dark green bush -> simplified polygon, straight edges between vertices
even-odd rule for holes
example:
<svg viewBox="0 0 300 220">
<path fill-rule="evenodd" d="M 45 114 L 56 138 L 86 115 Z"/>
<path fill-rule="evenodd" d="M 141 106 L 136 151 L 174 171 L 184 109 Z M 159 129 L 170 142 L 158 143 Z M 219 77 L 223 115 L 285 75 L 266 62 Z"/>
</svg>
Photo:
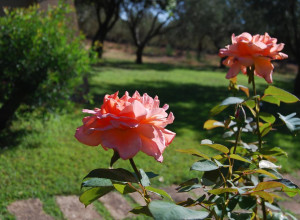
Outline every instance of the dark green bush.
<svg viewBox="0 0 300 220">
<path fill-rule="evenodd" d="M 21 104 L 25 104 L 31 106 L 56 106 L 65 103 L 73 92 L 76 87 L 81 81 L 82 75 L 88 71 L 90 64 L 89 52 L 85 50 L 81 43 L 82 38 L 77 35 L 70 22 L 67 15 L 70 11 L 70 7 L 60 4 L 56 7 L 51 8 L 46 12 L 39 9 L 38 6 L 33 6 L 27 9 L 5 10 L 6 16 L 0 18 L 0 120 L 0 129 L 5 127 L 7 123 L 12 117 Z"/>
</svg>

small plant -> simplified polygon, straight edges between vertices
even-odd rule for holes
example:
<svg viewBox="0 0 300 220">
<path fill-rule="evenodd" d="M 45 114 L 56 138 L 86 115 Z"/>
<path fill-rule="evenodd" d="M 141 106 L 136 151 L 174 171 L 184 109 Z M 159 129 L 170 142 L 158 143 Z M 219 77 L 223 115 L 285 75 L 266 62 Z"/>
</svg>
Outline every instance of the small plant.
<svg viewBox="0 0 300 220">
<path fill-rule="evenodd" d="M 144 199 L 147 205 L 134 208 L 131 212 L 137 214 L 142 214 L 158 219 L 206 219 L 213 218 L 217 220 L 226 219 L 281 219 L 296 218 L 280 209 L 276 201 L 279 196 L 276 192 L 282 192 L 291 197 L 300 193 L 300 188 L 289 180 L 283 178 L 279 171 L 280 165 L 276 164 L 276 157 L 287 156 L 287 152 L 276 146 L 271 146 L 262 139 L 280 125 L 286 125 L 291 132 L 297 132 L 300 128 L 300 120 L 294 112 L 286 116 L 278 113 L 278 119 L 272 114 L 261 111 L 260 103 L 265 102 L 280 106 L 280 102 L 287 103 L 294 103 L 300 101 L 297 97 L 279 88 L 269 85 L 262 95 L 257 94 L 254 75 L 264 78 L 268 83 L 272 83 L 272 77 L 273 69 L 272 60 L 288 58 L 286 54 L 280 52 L 283 48 L 284 44 L 276 44 L 277 39 L 271 38 L 268 34 L 252 36 L 246 32 L 238 36 L 232 35 L 232 44 L 221 50 L 219 56 L 226 57 L 224 64 L 230 67 L 226 77 L 230 80 L 229 88 L 237 93 L 242 91 L 243 97 L 237 96 L 228 98 L 211 110 L 211 117 L 219 114 L 226 109 L 232 107 L 234 111 L 222 121 L 210 119 L 204 123 L 204 128 L 209 130 L 219 127 L 225 128 L 224 138 L 227 144 L 220 144 L 206 139 L 202 141 L 198 148 L 179 150 L 180 152 L 190 154 L 200 159 L 191 166 L 191 170 L 200 171 L 201 178 L 195 177 L 179 185 L 178 192 L 188 192 L 201 187 L 205 192 L 200 197 L 195 199 L 189 198 L 185 201 L 175 204 L 171 197 L 163 190 L 150 187 L 150 179 L 158 174 L 137 169 L 132 157 L 140 150 L 161 162 L 164 148 L 171 143 L 176 134 L 165 129 L 166 125 L 172 123 L 174 119 L 173 114 L 166 114 L 167 106 L 160 108 L 158 98 L 153 99 L 145 94 L 141 97 L 137 92 L 131 97 L 126 93 L 122 98 L 118 98 L 117 94 L 105 96 L 103 104 L 100 109 L 83 111 L 94 115 L 83 119 L 84 125 L 78 128 L 75 136 L 82 143 L 93 146 L 101 144 L 104 149 L 112 148 L 115 152 L 111 160 L 111 167 L 118 158 L 129 159 L 134 172 L 120 168 L 116 169 L 97 169 L 90 172 L 84 179 L 81 187 L 88 188 L 81 196 L 80 200 L 83 204 L 87 205 L 114 189 L 123 194 L 138 192 Z M 248 81 L 252 86 L 252 92 L 245 86 L 237 85 L 237 76 L 240 70 L 248 77 Z M 202 153 L 201 148 L 212 148 L 215 152 L 213 156 Z M 161 196 L 164 200 L 152 200 L 148 192 L 156 193 Z M 250 141 L 245 141 L 243 137 L 244 133 L 250 134 Z M 194 206 L 197 210 L 189 209 Z"/>
</svg>

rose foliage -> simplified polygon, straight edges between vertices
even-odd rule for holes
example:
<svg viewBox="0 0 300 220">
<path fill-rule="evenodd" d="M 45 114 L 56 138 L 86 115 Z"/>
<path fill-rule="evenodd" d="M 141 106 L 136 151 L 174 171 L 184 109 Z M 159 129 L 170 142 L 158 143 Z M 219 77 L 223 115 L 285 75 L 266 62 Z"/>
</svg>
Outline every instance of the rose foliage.
<svg viewBox="0 0 300 220">
<path fill-rule="evenodd" d="M 255 83 L 255 76 L 263 77 L 268 83 L 272 82 L 273 65 L 270 60 L 287 58 L 287 55 L 280 52 L 283 48 L 284 44 L 276 44 L 277 39 L 271 38 L 268 34 L 252 36 L 246 32 L 236 37 L 232 36 L 232 45 L 220 50 L 220 57 L 228 56 L 224 63 L 231 67 L 226 77 L 230 79 L 229 88 L 235 95 L 224 100 L 210 111 L 210 118 L 204 124 L 204 129 L 224 129 L 224 143 L 218 143 L 205 139 L 195 148 L 178 150 L 179 152 L 192 155 L 198 159 L 190 168 L 197 176 L 180 184 L 177 189 L 179 193 L 202 189 L 203 194 L 175 203 L 169 194 L 163 190 L 150 186 L 150 179 L 158 175 L 151 172 L 144 172 L 142 169 L 138 170 L 133 160 L 138 151 L 142 151 L 152 157 L 161 162 L 163 151 L 172 141 L 176 134 L 165 129 L 166 125 L 173 122 L 174 116 L 165 112 L 168 106 L 159 107 L 159 102 L 157 96 L 153 99 L 146 94 L 140 96 L 137 92 L 131 97 L 126 93 L 122 98 L 118 98 L 118 94 L 106 95 L 103 104 L 100 109 L 83 111 L 92 115 L 83 119 L 83 125 L 76 130 L 76 138 L 84 144 L 95 146 L 101 144 L 104 149 L 111 148 L 115 151 L 111 161 L 111 167 L 118 158 L 129 159 L 134 173 L 121 168 L 115 169 L 97 169 L 90 172 L 84 179 L 82 186 L 87 189 L 81 196 L 80 200 L 83 204 L 87 205 L 114 189 L 123 194 L 138 192 L 144 199 L 147 205 L 136 207 L 130 212 L 144 215 L 158 219 L 259 219 L 297 219 L 283 210 L 278 206 L 279 192 L 284 193 L 291 198 L 300 193 L 299 187 L 279 174 L 280 164 L 276 164 L 278 157 L 287 156 L 286 152 L 278 146 L 273 146 L 263 140 L 264 136 L 275 131 L 274 127 L 285 125 L 293 134 L 300 130 L 300 118 L 296 118 L 296 113 L 292 113 L 286 116 L 278 113 L 278 117 L 263 110 L 265 105 L 280 105 L 280 103 L 297 103 L 299 99 L 288 92 L 274 86 L 270 85 L 265 89 L 263 94 L 257 94 Z M 238 85 L 236 75 L 241 71 L 248 76 L 248 81 L 252 86 L 251 91 L 247 86 Z M 232 110 L 232 114 L 228 116 L 222 121 L 218 121 L 212 118 L 226 109 Z M 202 148 L 211 148 L 214 152 L 213 156 L 202 153 Z M 163 200 L 156 200 L 150 197 L 150 192 L 160 195 Z"/>
</svg>

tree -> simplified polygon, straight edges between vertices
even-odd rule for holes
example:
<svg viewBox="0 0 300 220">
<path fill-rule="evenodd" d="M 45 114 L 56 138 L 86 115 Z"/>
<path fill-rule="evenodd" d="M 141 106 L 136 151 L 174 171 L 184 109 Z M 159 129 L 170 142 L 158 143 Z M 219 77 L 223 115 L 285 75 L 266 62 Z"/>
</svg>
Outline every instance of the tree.
<svg viewBox="0 0 300 220">
<path fill-rule="evenodd" d="M 6 16 L 0 18 L 0 25 L 1 29 L 0 36 L 0 103 L 2 104 L 0 110 L 0 130 L 4 129 L 22 104 L 30 106 L 36 106 L 41 105 L 45 107 L 52 107 L 60 104 L 65 105 L 65 103 L 72 93 L 75 86 L 80 82 L 80 78 L 82 74 L 88 71 L 90 59 L 88 53 L 82 46 L 80 42 L 81 39 L 75 34 L 75 30 L 69 27 L 68 22 L 67 15 L 70 11 L 69 8 L 60 4 L 56 7 L 51 9 L 46 12 L 41 11 L 36 6 L 26 9 L 6 10 Z"/>
<path fill-rule="evenodd" d="M 142 59 L 143 51 L 146 45 L 156 36 L 163 34 L 176 27 L 178 25 L 168 25 L 172 18 L 174 18 L 172 11 L 174 12 L 172 6 L 174 6 L 175 2 L 171 0 L 124 0 L 122 4 L 122 8 L 126 16 L 125 20 L 126 20 L 129 29 L 135 46 L 137 47 L 136 54 L 136 63 L 141 65 Z"/>
<path fill-rule="evenodd" d="M 243 18 L 245 22 L 245 26 L 257 31 L 265 32 L 269 32 L 271 36 L 278 38 L 279 42 L 284 42 L 285 46 L 284 50 L 289 54 L 290 59 L 294 59 L 298 66 L 298 71 L 297 75 L 295 79 L 294 88 L 294 93 L 300 97 L 300 31 L 300 0 L 288 0 L 284 1 L 278 0 L 253 0 L 249 1 L 243 0 L 244 7 L 248 9 L 243 11 Z M 251 14 L 252 11 L 256 15 Z M 257 24 L 258 27 L 254 28 Z"/>
<path fill-rule="evenodd" d="M 77 8 L 80 8 L 82 4 L 90 4 L 94 7 L 98 25 L 97 31 L 93 37 L 92 42 L 92 47 L 97 53 L 99 58 L 101 58 L 102 57 L 104 42 L 109 31 L 112 29 L 119 18 L 120 6 L 122 0 L 91 0 L 85 1 L 79 0 L 75 0 L 75 5 L 76 3 Z"/>
</svg>

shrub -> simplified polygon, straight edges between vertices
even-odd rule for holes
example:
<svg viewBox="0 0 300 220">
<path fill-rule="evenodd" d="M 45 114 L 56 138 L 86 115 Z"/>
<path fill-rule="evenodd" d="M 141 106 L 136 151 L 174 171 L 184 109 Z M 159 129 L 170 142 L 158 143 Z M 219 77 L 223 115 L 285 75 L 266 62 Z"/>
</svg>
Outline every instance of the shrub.
<svg viewBox="0 0 300 220">
<path fill-rule="evenodd" d="M 40 10 L 38 6 L 33 6 L 27 9 L 19 9 L 11 10 L 5 9 L 6 16 L 0 18 L 0 90 L 0 103 L 2 104 L 0 110 L 0 129 L 3 129 L 7 124 L 21 104 L 26 104 L 32 106 L 56 106 L 64 103 L 71 94 L 74 88 L 80 81 L 82 74 L 88 71 L 90 61 L 88 51 L 85 50 L 81 44 L 81 37 L 77 35 L 75 30 L 69 27 L 70 25 L 67 14 L 70 13 L 70 8 L 60 3 L 57 7 L 50 8 L 47 12 Z"/>
</svg>

